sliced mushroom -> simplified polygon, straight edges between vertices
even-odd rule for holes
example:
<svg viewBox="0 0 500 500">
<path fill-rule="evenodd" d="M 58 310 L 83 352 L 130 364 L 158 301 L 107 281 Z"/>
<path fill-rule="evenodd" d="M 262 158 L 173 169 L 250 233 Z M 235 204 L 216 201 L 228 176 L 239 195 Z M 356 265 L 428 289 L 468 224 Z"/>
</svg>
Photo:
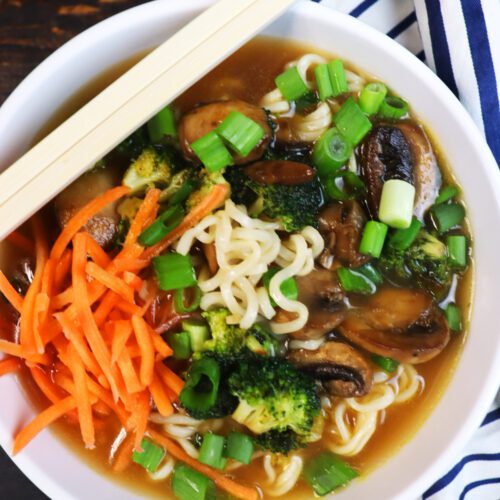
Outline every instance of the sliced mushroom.
<svg viewBox="0 0 500 500">
<path fill-rule="evenodd" d="M 190 145 L 217 127 L 231 112 L 236 111 L 242 113 L 256 122 L 264 129 L 265 135 L 261 142 L 245 157 L 234 155 L 235 164 L 245 163 L 257 160 L 261 158 L 272 137 L 272 132 L 269 125 L 267 115 L 263 109 L 240 100 L 228 100 L 226 101 L 218 101 L 197 107 L 183 116 L 178 129 L 180 144 L 184 154 L 188 159 L 194 160 L 197 158 Z"/>
<path fill-rule="evenodd" d="M 297 277 L 296 280 L 299 292 L 298 296 L 298 300 L 307 306 L 309 313 L 309 319 L 305 326 L 300 330 L 289 334 L 294 338 L 304 340 L 317 339 L 327 334 L 339 325 L 345 318 L 346 310 L 344 302 L 344 293 L 335 273 L 324 269 L 317 269 L 304 276 Z"/>
<path fill-rule="evenodd" d="M 362 208 L 355 200 L 338 203 L 334 203 L 327 206 L 320 212 L 319 219 L 319 229 L 325 240 L 325 249 L 319 260 L 320 264 L 329 269 L 333 264 L 334 257 L 351 266 L 357 267 L 367 262 L 370 258 L 359 253 L 358 250 L 362 234 L 366 221 L 366 216 Z"/>
<path fill-rule="evenodd" d="M 438 355 L 446 346 L 450 337 L 448 326 L 444 315 L 433 303 L 431 298 L 423 291 L 399 288 L 382 288 L 368 300 L 364 307 L 349 310 L 345 321 L 339 327 L 339 331 L 346 339 L 368 351 L 384 356 L 388 356 L 401 362 L 416 364 L 428 361 Z"/>
<path fill-rule="evenodd" d="M 273 184 L 296 185 L 303 184 L 312 181 L 316 176 L 315 170 L 307 164 L 293 161 L 281 160 L 269 160 L 254 163 L 244 168 L 245 174 L 251 179 L 262 184 Z"/>
<path fill-rule="evenodd" d="M 307 373 L 315 379 L 320 381 L 329 394 L 340 397 L 358 397 L 368 393 L 371 389 L 373 376 L 371 367 L 362 354 L 354 348 L 346 343 L 335 341 L 325 342 L 321 347 L 314 351 L 303 349 L 293 351 L 288 355 L 288 359 L 301 370 Z"/>
<path fill-rule="evenodd" d="M 54 201 L 54 206 L 57 220 L 60 226 L 64 227 L 75 213 L 90 201 L 103 193 L 109 189 L 119 184 L 120 180 L 116 172 L 111 168 L 96 168 L 83 175 L 74 182 L 57 196 Z M 96 215 L 90 219 L 85 226 L 85 230 L 104 248 L 113 242 L 118 231 L 119 217 L 116 210 L 116 202 L 109 205 Z"/>
<path fill-rule="evenodd" d="M 382 124 L 373 128 L 371 132 L 360 148 L 360 163 L 362 176 L 368 187 L 368 193 L 367 198 L 370 211 L 373 216 L 377 216 L 381 193 L 384 182 L 391 179 L 400 179 L 410 183 L 415 186 L 416 190 L 414 214 L 421 219 L 425 212 L 433 203 L 438 193 L 441 183 L 441 175 L 430 142 L 422 128 L 410 122 L 402 122 L 395 125 Z"/>
</svg>

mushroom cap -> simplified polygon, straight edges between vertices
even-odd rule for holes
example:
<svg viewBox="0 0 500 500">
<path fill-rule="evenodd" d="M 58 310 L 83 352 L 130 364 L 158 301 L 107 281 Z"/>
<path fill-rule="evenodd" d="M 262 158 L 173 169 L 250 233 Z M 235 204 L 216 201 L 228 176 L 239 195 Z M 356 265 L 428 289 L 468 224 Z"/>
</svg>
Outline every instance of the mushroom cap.
<svg viewBox="0 0 500 500">
<path fill-rule="evenodd" d="M 236 164 L 246 163 L 257 160 L 261 158 L 271 139 L 272 134 L 265 111 L 259 107 L 240 100 L 228 100 L 224 101 L 218 101 L 196 107 L 183 116 L 179 124 L 178 132 L 180 145 L 184 155 L 187 159 L 196 160 L 197 158 L 190 145 L 216 128 L 231 112 L 236 111 L 245 115 L 260 125 L 265 130 L 265 136 L 257 146 L 245 158 L 234 154 L 234 160 Z"/>
<path fill-rule="evenodd" d="M 343 342 L 329 341 L 320 346 L 317 350 L 300 349 L 289 354 L 288 359 L 297 367 L 322 383 L 324 387 L 330 395 L 341 397 L 358 397 L 370 392 L 373 380 L 372 368 L 363 355 L 353 347 Z"/>
<path fill-rule="evenodd" d="M 268 184 L 297 185 L 311 182 L 316 176 L 315 170 L 310 166 L 304 163 L 286 160 L 266 160 L 253 163 L 245 167 L 244 172 L 252 180 L 261 184 Z"/>
<path fill-rule="evenodd" d="M 431 298 L 424 291 L 402 288 L 381 288 L 378 292 L 368 299 L 366 305 L 349 311 L 345 320 L 338 328 L 341 334 L 352 343 L 370 352 L 389 357 L 401 362 L 416 364 L 425 362 L 437 356 L 448 344 L 450 337 L 448 325 L 443 313 L 434 305 Z"/>
</svg>

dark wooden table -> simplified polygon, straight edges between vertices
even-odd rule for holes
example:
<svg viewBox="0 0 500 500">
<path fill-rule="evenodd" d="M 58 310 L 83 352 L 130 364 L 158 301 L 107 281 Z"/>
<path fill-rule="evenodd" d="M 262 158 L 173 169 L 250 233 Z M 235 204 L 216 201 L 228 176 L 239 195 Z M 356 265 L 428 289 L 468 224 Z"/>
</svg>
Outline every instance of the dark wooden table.
<svg viewBox="0 0 500 500">
<path fill-rule="evenodd" d="M 0 105 L 24 77 L 53 51 L 80 32 L 103 19 L 128 8 L 146 2 L 139 0 L 0 0 Z M 4 452 L 0 448 L 0 498 L 14 500 L 43 499 L 47 498 L 19 471 Z M 50 453 L 46 457 L 50 461 Z"/>
</svg>

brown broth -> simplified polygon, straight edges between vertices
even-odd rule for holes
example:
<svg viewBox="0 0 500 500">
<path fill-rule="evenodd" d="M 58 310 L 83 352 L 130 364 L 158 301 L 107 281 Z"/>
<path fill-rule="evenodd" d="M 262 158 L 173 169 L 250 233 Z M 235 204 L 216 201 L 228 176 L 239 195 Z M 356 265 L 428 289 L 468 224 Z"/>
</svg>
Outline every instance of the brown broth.
<svg viewBox="0 0 500 500">
<path fill-rule="evenodd" d="M 238 98 L 256 104 L 264 94 L 274 88 L 274 79 L 286 63 L 316 49 L 288 41 L 261 37 L 250 42 L 197 83 L 176 101 L 176 106 L 181 113 L 200 103 L 227 98 Z M 425 380 L 425 387 L 421 395 L 413 400 L 388 409 L 383 422 L 362 452 L 348 461 L 362 472 L 363 477 L 393 455 L 412 438 L 439 401 L 454 373 L 467 335 L 463 334 L 453 335 L 450 344 L 440 356 L 416 368 Z M 104 474 L 142 495 L 166 498 L 170 496 L 168 485 L 163 482 L 155 483 L 149 480 L 143 469 L 134 465 L 124 474 L 112 474 L 109 465 L 111 445 L 120 429 L 117 422 L 111 424 L 98 434 L 98 444 L 95 450 L 85 450 L 82 445 L 78 428 L 63 420 L 53 426 L 53 431 L 65 441 L 82 459 L 99 473 Z M 135 63 L 141 56 L 137 56 L 114 67 L 88 85 L 61 107 L 38 135 L 40 139 Z M 464 330 L 468 331 L 473 285 L 473 262 L 462 278 L 457 291 L 456 300 L 464 315 Z M 240 469 L 235 476 L 251 484 L 265 480 L 260 458 L 249 466 Z M 36 408 L 43 408 L 47 404 L 26 371 L 20 377 L 21 384 Z M 287 499 L 302 499 L 313 496 L 309 487 L 300 482 L 294 490 L 286 495 Z M 441 152 L 434 146 L 446 182 L 456 184 Z M 304 453 L 306 457 L 317 454 L 322 445 L 313 443 Z M 347 64 L 348 68 L 359 70 Z"/>
</svg>

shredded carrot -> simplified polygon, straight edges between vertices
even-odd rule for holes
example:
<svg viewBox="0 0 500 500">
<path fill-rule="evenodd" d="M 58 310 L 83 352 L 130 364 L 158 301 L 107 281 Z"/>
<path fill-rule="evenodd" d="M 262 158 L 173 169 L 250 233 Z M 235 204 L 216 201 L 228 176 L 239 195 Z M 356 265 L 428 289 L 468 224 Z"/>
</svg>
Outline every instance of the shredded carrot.
<svg viewBox="0 0 500 500">
<path fill-rule="evenodd" d="M 181 236 L 184 232 L 193 227 L 206 216 L 223 204 L 229 194 L 229 188 L 227 184 L 217 184 L 212 189 L 210 193 L 197 205 L 190 211 L 179 225 L 173 230 L 161 241 L 155 245 L 148 248 L 143 254 L 141 258 L 150 259 L 159 255 Z"/>
<path fill-rule="evenodd" d="M 142 308 L 141 307 L 137 305 L 124 300 L 118 300 L 116 307 L 119 310 L 123 312 L 131 315 L 142 316 L 143 312 Z"/>
<path fill-rule="evenodd" d="M 18 357 L 24 359 L 33 363 L 39 363 L 45 365 L 50 364 L 50 359 L 46 354 L 29 353 L 19 344 L 1 339 L 0 340 L 0 352 L 12 356 Z"/>
<path fill-rule="evenodd" d="M 154 347 L 157 353 L 156 360 L 162 360 L 171 356 L 173 352 L 172 348 L 165 342 L 161 336 L 154 331 L 155 330 L 150 329 L 150 332 Z"/>
<path fill-rule="evenodd" d="M 4 359 L 0 361 L 0 377 L 5 375 L 9 373 L 12 373 L 17 371 L 21 368 L 22 364 L 21 360 L 18 358 L 13 357 L 9 357 Z"/>
<path fill-rule="evenodd" d="M 163 363 L 157 363 L 156 368 L 162 380 L 167 387 L 171 388 L 177 397 L 180 393 L 184 385 L 184 381 L 182 379 Z"/>
<path fill-rule="evenodd" d="M 85 272 L 91 277 L 95 279 L 117 294 L 125 300 L 132 303 L 134 300 L 134 290 L 129 286 L 120 278 L 108 272 L 93 262 L 87 262 Z"/>
<path fill-rule="evenodd" d="M 66 249 L 56 267 L 54 279 L 54 291 L 57 292 L 62 288 L 66 279 L 71 268 L 72 258 L 72 249 Z"/>
<path fill-rule="evenodd" d="M 143 281 L 140 277 L 133 273 L 129 271 L 125 271 L 123 274 L 123 281 L 128 285 L 133 288 L 136 292 L 140 292 L 143 286 Z"/>
<path fill-rule="evenodd" d="M 124 320 L 117 320 L 119 321 L 114 321 L 113 325 L 112 354 L 111 361 L 113 365 L 117 360 L 125 346 L 132 332 L 132 326 L 130 321 Z"/>
<path fill-rule="evenodd" d="M 138 451 L 142 451 L 142 440 L 147 430 L 149 416 L 151 409 L 149 392 L 145 391 L 137 394 L 135 398 L 135 413 L 133 414 L 135 427 L 135 437 L 134 450 Z"/>
<path fill-rule="evenodd" d="M 53 403 L 55 403 L 61 400 L 63 396 L 61 392 L 60 388 L 55 385 L 43 369 L 38 366 L 32 366 L 30 370 L 32 377 L 36 384 L 40 389 L 47 399 Z"/>
<path fill-rule="evenodd" d="M 242 500 L 259 500 L 259 493 L 255 488 L 244 486 L 234 481 L 220 472 L 202 463 L 188 455 L 176 442 L 153 429 L 149 428 L 148 433 L 153 440 L 158 444 L 164 447 L 170 455 L 186 464 L 214 481 L 217 486 L 231 495 Z"/>
<path fill-rule="evenodd" d="M 150 189 L 147 193 L 145 198 L 138 211 L 131 225 L 125 240 L 124 246 L 128 246 L 137 242 L 137 240 L 141 233 L 145 228 L 148 221 L 155 218 L 158 207 L 158 203 L 161 192 L 159 189 Z"/>
<path fill-rule="evenodd" d="M 135 441 L 134 434 L 129 434 L 124 440 L 121 444 L 117 452 L 114 457 L 113 466 L 113 470 L 116 472 L 123 472 L 131 465 Z"/>
<path fill-rule="evenodd" d="M 0 291 L 6 298 L 13 307 L 19 312 L 21 312 L 23 304 L 23 299 L 11 284 L 0 269 Z"/>
<path fill-rule="evenodd" d="M 29 255 L 35 253 L 35 247 L 32 241 L 22 233 L 18 231 L 14 231 L 4 239 L 15 246 L 20 250 L 25 253 Z"/>
<path fill-rule="evenodd" d="M 209 270 L 213 276 L 216 274 L 219 268 L 216 255 L 216 248 L 214 242 L 209 244 L 203 244 L 202 246 L 205 257 L 207 261 Z"/>
<path fill-rule="evenodd" d="M 120 298 L 116 293 L 111 290 L 109 290 L 104 296 L 94 314 L 94 319 L 98 327 L 101 327 L 116 306 L 120 299 Z"/>
<path fill-rule="evenodd" d="M 111 260 L 107 254 L 97 242 L 90 234 L 86 233 L 87 243 L 87 251 L 93 261 L 99 266 L 105 268 L 110 264 Z"/>
<path fill-rule="evenodd" d="M 119 368 L 122 374 L 126 389 L 129 394 L 134 394 L 143 391 L 145 387 L 141 383 L 135 369 L 129 354 L 127 350 L 123 349 L 118 357 L 117 362 Z"/>
<path fill-rule="evenodd" d="M 132 316 L 131 320 L 135 336 L 141 352 L 140 380 L 145 386 L 149 386 L 153 380 L 155 359 L 155 353 L 153 341 L 147 324 L 144 319 L 138 316 Z"/>
<path fill-rule="evenodd" d="M 51 251 L 50 257 L 57 261 L 59 261 L 64 251 L 70 242 L 74 237 L 90 219 L 108 205 L 116 201 L 120 198 L 126 195 L 130 190 L 124 186 L 120 186 L 111 189 L 93 200 L 78 211 L 68 222 L 59 235 Z"/>
<path fill-rule="evenodd" d="M 42 278 L 41 291 L 46 294 L 50 296 L 53 294 L 53 290 L 55 275 L 56 264 L 57 264 L 54 260 L 49 258 L 46 262 L 43 272 Z"/>
<path fill-rule="evenodd" d="M 164 416 L 170 416 L 173 412 L 173 407 L 171 402 L 166 392 L 160 379 L 155 375 L 152 382 L 150 386 L 150 390 L 155 404 L 157 408 L 159 413 Z"/>
<path fill-rule="evenodd" d="M 50 302 L 50 298 L 45 292 L 41 292 L 36 295 L 33 314 L 33 333 L 38 353 L 45 353 L 45 345 L 43 341 L 42 334 L 42 329 L 44 325 L 47 318 Z"/>
<path fill-rule="evenodd" d="M 57 420 L 76 407 L 77 403 L 73 396 L 70 396 L 55 403 L 40 413 L 25 427 L 18 433 L 14 440 L 13 453 L 15 455 L 21 451 L 36 435 L 53 422 Z"/>
<path fill-rule="evenodd" d="M 113 264 L 116 271 L 118 273 L 126 271 L 134 272 L 138 272 L 144 269 L 149 266 L 149 261 L 144 259 L 122 257 L 122 258 L 116 258 Z"/>
</svg>

